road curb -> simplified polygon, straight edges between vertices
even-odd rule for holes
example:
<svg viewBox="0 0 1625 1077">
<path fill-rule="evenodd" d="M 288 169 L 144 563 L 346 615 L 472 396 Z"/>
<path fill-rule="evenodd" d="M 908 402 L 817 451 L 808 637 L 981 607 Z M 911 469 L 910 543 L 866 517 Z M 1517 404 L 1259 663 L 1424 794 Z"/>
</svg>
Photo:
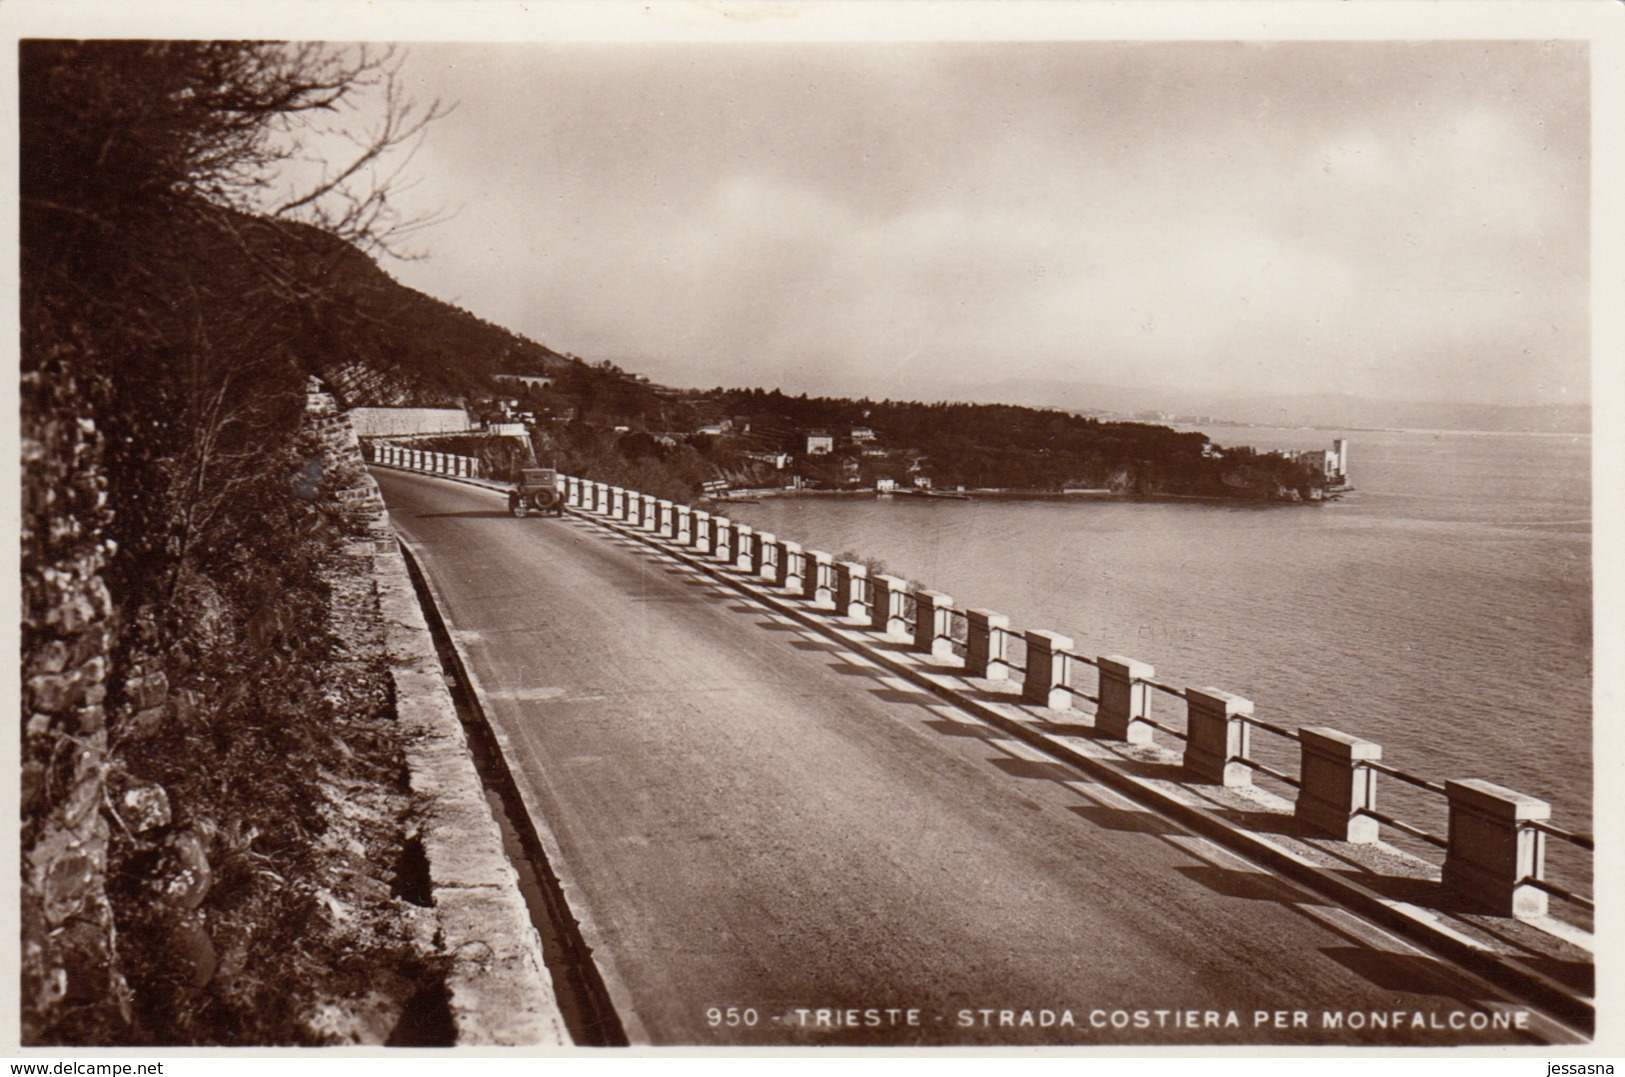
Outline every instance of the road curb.
<svg viewBox="0 0 1625 1077">
<path fill-rule="evenodd" d="M 458 1046 L 572 1046 L 537 936 L 480 781 L 400 544 L 393 536 L 375 540 L 373 563 L 397 712 L 402 731 L 416 821 L 428 866 L 441 950 L 452 959 L 445 983 Z"/>
<path fill-rule="evenodd" d="M 513 819 L 514 825 L 528 829 L 528 836 L 545 857 L 557 883 L 556 900 L 564 905 L 561 911 L 571 919 L 587 953 L 580 960 L 590 965 L 625 1037 L 634 1044 L 647 1044 L 649 1039 L 621 979 L 585 902 L 571 897 L 579 891 L 562 852 L 562 847 L 539 804 L 526 794 L 525 786 L 516 781 L 509 759 L 514 754 L 510 739 L 500 725 L 491 721 L 483 703 L 484 689 L 462 644 L 449 630 L 443 631 L 457 675 L 468 688 L 467 701 L 494 748 L 494 763 L 501 768 L 498 777 L 513 793 L 524 810 L 522 816 Z M 438 611 L 445 603 L 427 574 L 422 571 L 421 560 L 408 540 L 400 538 L 402 548 L 423 583 L 424 596 L 435 608 L 435 614 L 444 627 L 445 617 Z M 483 485 L 478 481 L 461 480 L 470 485 Z M 502 487 L 487 487 L 501 492 Z"/>
</svg>

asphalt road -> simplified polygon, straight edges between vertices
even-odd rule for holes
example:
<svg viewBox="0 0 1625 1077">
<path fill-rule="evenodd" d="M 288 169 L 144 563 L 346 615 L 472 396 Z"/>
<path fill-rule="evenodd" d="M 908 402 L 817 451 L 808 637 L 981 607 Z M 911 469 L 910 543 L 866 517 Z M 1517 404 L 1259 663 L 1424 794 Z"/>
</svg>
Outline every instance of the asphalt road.
<svg viewBox="0 0 1625 1077">
<path fill-rule="evenodd" d="M 660 1044 L 1063 1044 L 1366 1043 L 1432 1045 L 1543 1040 L 1553 1026 L 1485 984 L 1114 794 L 675 561 L 578 518 L 508 517 L 498 494 L 380 468 L 377 474 L 396 527 L 416 548 L 470 665 L 486 711 L 511 746 L 510 767 L 553 842 L 558 871 L 633 1041 Z M 1524 1014 L 1530 1031 L 1472 1027 L 1502 1014 Z"/>
</svg>

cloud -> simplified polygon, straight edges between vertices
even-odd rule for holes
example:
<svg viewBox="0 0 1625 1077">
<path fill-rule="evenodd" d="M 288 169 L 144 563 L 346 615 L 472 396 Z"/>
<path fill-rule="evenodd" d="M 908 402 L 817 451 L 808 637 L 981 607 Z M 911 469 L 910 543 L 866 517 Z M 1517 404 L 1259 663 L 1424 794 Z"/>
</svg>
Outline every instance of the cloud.
<svg viewBox="0 0 1625 1077">
<path fill-rule="evenodd" d="M 462 47 L 433 53 L 454 67 L 440 79 L 448 98 L 466 94 L 456 127 L 424 158 L 443 194 L 459 193 L 466 209 L 409 281 L 570 351 L 605 356 L 682 384 L 776 384 L 796 390 L 907 395 L 1020 370 L 1037 377 L 1258 390 L 1445 394 L 1460 399 L 1573 398 L 1586 387 L 1588 163 L 1583 52 L 1530 42 L 1240 46 L 1219 44 L 713 47 Z"/>
</svg>

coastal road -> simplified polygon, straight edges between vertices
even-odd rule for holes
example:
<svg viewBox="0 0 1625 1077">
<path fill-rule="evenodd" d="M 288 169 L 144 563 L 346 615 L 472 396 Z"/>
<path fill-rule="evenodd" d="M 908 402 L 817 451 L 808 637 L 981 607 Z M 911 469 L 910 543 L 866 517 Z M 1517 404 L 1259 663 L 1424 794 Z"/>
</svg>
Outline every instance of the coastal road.
<svg viewBox="0 0 1625 1077">
<path fill-rule="evenodd" d="M 470 666 L 484 709 L 510 746 L 509 766 L 559 861 L 554 865 L 634 1044 L 1449 1044 L 1539 1042 L 1559 1031 L 1494 989 L 1089 781 L 696 571 L 581 518 L 510 518 L 498 493 L 377 468 L 393 524 L 419 555 Z M 1525 1032 L 1493 1025 L 1527 1021 Z"/>
</svg>

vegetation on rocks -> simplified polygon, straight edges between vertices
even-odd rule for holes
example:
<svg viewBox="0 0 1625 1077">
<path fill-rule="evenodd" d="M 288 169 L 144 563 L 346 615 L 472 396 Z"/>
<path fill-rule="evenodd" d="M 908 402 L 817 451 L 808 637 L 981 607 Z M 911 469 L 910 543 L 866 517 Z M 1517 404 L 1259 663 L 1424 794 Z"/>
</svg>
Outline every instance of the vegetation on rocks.
<svg viewBox="0 0 1625 1077">
<path fill-rule="evenodd" d="M 410 904 L 392 892 L 406 804 L 402 758 L 389 733 L 388 682 L 367 639 L 367 596 L 334 594 L 349 573 L 343 549 L 364 523 L 334 495 L 349 480 L 306 423 L 306 383 L 337 340 L 360 339 L 367 321 L 332 278 L 355 244 L 387 245 L 395 233 L 385 192 L 324 182 L 255 216 L 304 124 L 368 85 L 389 90 L 388 58 L 350 50 L 222 42 L 33 42 L 20 45 L 22 370 L 25 441 L 23 670 L 36 687 L 24 704 L 23 767 L 38 776 L 24 802 L 24 1039 L 31 1043 L 161 1044 L 379 1042 L 435 971 Z M 98 606 L 96 668 L 65 702 L 51 680 Z M 63 557 L 76 548 L 97 550 L 87 614 L 64 614 L 77 599 L 56 585 Z M 399 104 L 362 155 L 371 160 L 413 136 L 427 115 Z M 84 742 L 70 782 L 55 760 Z M 69 832 L 89 811 L 97 826 Z"/>
</svg>

